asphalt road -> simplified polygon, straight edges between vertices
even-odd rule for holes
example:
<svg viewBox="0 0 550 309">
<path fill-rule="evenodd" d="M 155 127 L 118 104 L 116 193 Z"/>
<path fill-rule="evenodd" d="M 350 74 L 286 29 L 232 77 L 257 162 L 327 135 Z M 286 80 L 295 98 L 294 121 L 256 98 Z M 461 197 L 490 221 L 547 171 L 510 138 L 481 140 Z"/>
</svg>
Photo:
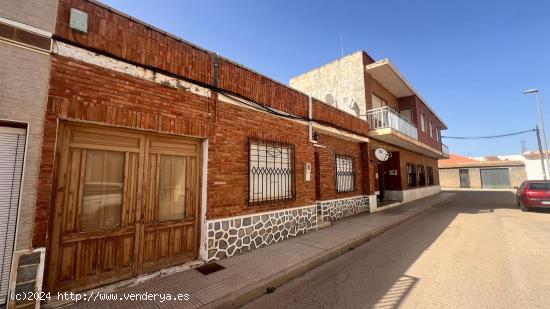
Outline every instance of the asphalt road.
<svg viewBox="0 0 550 309">
<path fill-rule="evenodd" d="M 522 212 L 516 207 L 513 192 L 460 192 L 447 202 L 426 212 L 335 259 L 318 267 L 244 306 L 244 308 L 473 308 L 550 308 L 550 211 Z"/>
</svg>

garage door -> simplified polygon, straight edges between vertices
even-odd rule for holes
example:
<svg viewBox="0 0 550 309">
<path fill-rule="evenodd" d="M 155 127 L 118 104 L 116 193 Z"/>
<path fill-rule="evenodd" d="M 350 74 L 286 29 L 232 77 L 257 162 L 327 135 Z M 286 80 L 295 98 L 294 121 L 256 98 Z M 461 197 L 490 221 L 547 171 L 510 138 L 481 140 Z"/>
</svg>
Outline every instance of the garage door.
<svg viewBox="0 0 550 309">
<path fill-rule="evenodd" d="M 19 197 L 23 166 L 25 143 L 26 130 L 20 128 L 4 127 L 0 126 L 0 305 L 5 304 L 8 286 L 14 246 L 15 234 L 19 201 Z"/>
<path fill-rule="evenodd" d="M 48 263 L 48 274 L 47 289 L 51 291 L 74 290 L 83 290 L 196 259 L 198 254 L 198 234 L 200 197 L 199 192 L 201 157 L 201 142 L 196 139 L 163 135 L 95 126 L 61 123 L 60 132 L 56 204 Z"/>
<path fill-rule="evenodd" d="M 480 169 L 481 177 L 482 187 L 490 189 L 502 189 L 511 188 L 509 173 L 509 171 L 506 167 L 501 169 Z"/>
</svg>

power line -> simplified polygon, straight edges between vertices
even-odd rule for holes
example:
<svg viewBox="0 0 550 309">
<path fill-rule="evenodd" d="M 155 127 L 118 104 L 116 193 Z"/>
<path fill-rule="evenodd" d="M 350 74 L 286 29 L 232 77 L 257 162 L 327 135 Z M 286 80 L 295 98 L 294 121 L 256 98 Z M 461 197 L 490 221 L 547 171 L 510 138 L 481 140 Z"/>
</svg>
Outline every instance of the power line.
<svg viewBox="0 0 550 309">
<path fill-rule="evenodd" d="M 442 136 L 442 138 L 453 139 L 485 139 L 500 138 L 505 137 L 522 134 L 530 132 L 535 132 L 536 130 L 537 129 L 533 129 L 529 130 L 511 133 L 498 135 L 488 136 L 466 137 L 450 136 Z"/>
</svg>

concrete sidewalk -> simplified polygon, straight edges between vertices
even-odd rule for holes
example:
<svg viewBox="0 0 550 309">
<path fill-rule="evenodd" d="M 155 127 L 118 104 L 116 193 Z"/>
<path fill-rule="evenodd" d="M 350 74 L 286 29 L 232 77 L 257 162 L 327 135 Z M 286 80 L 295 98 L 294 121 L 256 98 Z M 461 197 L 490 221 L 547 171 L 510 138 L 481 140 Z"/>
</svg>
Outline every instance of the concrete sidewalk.
<svg viewBox="0 0 550 309">
<path fill-rule="evenodd" d="M 454 193 L 441 193 L 433 196 L 375 213 L 351 217 L 335 222 L 329 227 L 246 253 L 218 261 L 225 269 L 206 275 L 192 269 L 156 278 L 131 286 L 118 289 L 114 293 L 118 296 L 119 300 L 89 301 L 81 301 L 71 306 L 79 308 L 195 308 L 203 306 L 210 308 L 230 308 L 239 306 L 250 301 L 319 265 L 326 262 L 418 214 L 450 198 Z M 153 300 L 121 300 L 119 299 L 130 294 L 140 294 L 142 298 L 145 292 L 175 295 L 187 293 L 189 300 L 174 300 L 161 302 Z"/>
</svg>

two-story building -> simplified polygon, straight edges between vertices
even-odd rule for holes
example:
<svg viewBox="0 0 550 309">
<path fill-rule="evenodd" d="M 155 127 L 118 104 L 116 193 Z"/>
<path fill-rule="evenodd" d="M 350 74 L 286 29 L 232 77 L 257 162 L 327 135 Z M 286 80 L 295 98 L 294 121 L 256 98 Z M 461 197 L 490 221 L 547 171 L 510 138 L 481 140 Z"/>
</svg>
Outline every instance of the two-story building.
<svg viewBox="0 0 550 309">
<path fill-rule="evenodd" d="M 388 60 L 375 62 L 364 52 L 359 52 L 293 79 L 291 87 L 93 0 L 59 0 L 50 58 L 49 89 L 44 104 L 41 158 L 36 190 L 36 206 L 27 229 L 32 228 L 31 249 L 47 253 L 35 271 L 45 291 L 81 291 L 176 265 L 201 263 L 228 257 L 312 231 L 344 217 L 376 210 L 384 200 L 407 201 L 439 192 L 437 159 L 446 156 L 446 148 L 441 144 L 440 131 L 447 127 Z M 334 69 L 342 75 L 335 87 L 332 83 Z"/>
<path fill-rule="evenodd" d="M 370 140 L 369 147 L 372 152 L 388 153 L 388 158 L 383 161 L 378 159 L 374 153 L 370 158 L 369 163 L 370 170 L 369 179 L 370 190 L 376 194 L 382 205 L 396 201 L 407 202 L 440 192 L 437 159 L 448 157 L 448 148 L 441 141 L 441 130 L 447 129 L 446 125 L 436 113 L 388 59 L 374 61 L 365 51 L 359 51 L 291 79 L 290 84 L 293 88 L 300 90 L 332 106 L 364 120 L 369 123 L 370 129 L 368 136 Z M 324 151 L 317 148 L 316 154 Z"/>
</svg>

